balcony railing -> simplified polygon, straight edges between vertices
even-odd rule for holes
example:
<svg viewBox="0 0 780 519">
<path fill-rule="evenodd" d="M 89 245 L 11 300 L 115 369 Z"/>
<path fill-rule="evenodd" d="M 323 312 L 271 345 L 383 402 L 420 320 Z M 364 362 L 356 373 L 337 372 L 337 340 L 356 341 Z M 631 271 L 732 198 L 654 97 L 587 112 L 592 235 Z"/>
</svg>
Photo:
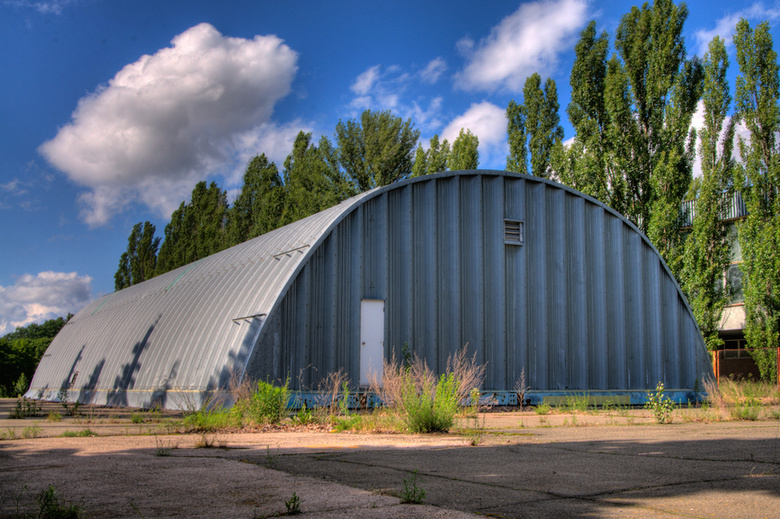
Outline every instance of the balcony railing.
<svg viewBox="0 0 780 519">
<path fill-rule="evenodd" d="M 732 195 L 728 204 L 723 210 L 721 217 L 722 220 L 727 221 L 742 218 L 748 215 L 748 211 L 740 193 L 737 192 Z M 696 214 L 696 199 L 682 202 L 681 207 L 682 227 L 692 227 L 694 218 Z"/>
</svg>

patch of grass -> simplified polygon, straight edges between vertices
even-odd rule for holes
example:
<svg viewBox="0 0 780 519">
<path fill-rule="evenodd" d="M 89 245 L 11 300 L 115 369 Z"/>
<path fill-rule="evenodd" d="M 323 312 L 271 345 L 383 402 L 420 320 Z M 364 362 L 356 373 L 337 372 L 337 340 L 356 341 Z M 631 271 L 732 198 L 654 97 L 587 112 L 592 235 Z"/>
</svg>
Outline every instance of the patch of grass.
<svg viewBox="0 0 780 519">
<path fill-rule="evenodd" d="M 51 411 L 47 416 L 47 420 L 51 422 L 60 422 L 62 419 L 62 415 L 59 413 Z"/>
<path fill-rule="evenodd" d="M 221 406 L 217 406 L 210 409 L 206 408 L 194 412 L 185 416 L 181 422 L 186 431 L 199 432 L 212 432 L 233 427 L 239 424 L 234 413 L 227 409 Z"/>
<path fill-rule="evenodd" d="M 748 400 L 750 401 L 743 402 L 731 408 L 730 411 L 732 418 L 739 420 L 755 421 L 759 419 L 761 412 L 761 406 L 754 400 Z"/>
<path fill-rule="evenodd" d="M 318 418 L 313 410 L 307 407 L 305 403 L 303 403 L 297 413 L 291 417 L 293 424 L 300 425 L 304 426 L 313 424 L 319 422 Z"/>
<path fill-rule="evenodd" d="M 402 504 L 423 504 L 425 496 L 427 494 L 425 490 L 418 486 L 420 480 L 418 480 L 418 470 L 411 471 L 411 478 L 403 478 L 403 489 L 400 496 Z"/>
<path fill-rule="evenodd" d="M 588 412 L 590 396 L 586 393 L 573 393 L 575 394 L 566 395 L 566 402 L 563 408 L 564 411 L 574 414 L 578 412 L 583 414 Z"/>
<path fill-rule="evenodd" d="M 534 409 L 535 414 L 540 415 L 546 415 L 550 413 L 552 409 L 550 405 L 546 403 L 542 403 L 542 404 L 537 405 Z"/>
<path fill-rule="evenodd" d="M 62 437 L 96 437 L 97 435 L 95 432 L 87 428 L 79 431 L 66 431 L 61 434 Z"/>
<path fill-rule="evenodd" d="M 145 419 L 145 414 L 141 412 L 131 412 L 131 423 L 136 424 L 140 424 L 144 423 Z"/>
<path fill-rule="evenodd" d="M 27 439 L 32 439 L 36 438 L 40 435 L 42 428 L 36 425 L 35 425 L 33 426 L 29 426 L 24 428 L 22 432 L 22 438 Z"/>
<path fill-rule="evenodd" d="M 4 432 L 0 431 L 0 440 L 12 440 L 16 439 L 16 433 L 15 429 L 9 428 Z"/>
</svg>

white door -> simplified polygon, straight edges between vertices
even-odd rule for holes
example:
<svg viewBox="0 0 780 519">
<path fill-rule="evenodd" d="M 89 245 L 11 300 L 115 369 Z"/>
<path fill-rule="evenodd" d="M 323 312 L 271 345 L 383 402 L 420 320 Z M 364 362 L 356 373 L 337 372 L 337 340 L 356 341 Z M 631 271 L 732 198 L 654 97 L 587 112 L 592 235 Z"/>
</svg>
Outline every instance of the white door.
<svg viewBox="0 0 780 519">
<path fill-rule="evenodd" d="M 360 386 L 369 386 L 374 378 L 381 385 L 383 373 L 384 337 L 384 300 L 361 300 L 360 370 Z"/>
</svg>

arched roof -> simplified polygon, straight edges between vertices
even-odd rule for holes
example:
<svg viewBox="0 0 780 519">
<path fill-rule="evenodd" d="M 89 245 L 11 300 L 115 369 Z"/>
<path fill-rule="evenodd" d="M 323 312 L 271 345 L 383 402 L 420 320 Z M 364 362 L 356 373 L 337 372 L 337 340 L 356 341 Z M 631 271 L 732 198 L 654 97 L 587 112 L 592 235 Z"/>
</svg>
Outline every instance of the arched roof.
<svg viewBox="0 0 780 519">
<path fill-rule="evenodd" d="M 536 177 L 498 171 L 461 171 L 414 178 L 365 192 L 324 211 L 188 265 L 94 301 L 74 316 L 55 339 L 38 367 L 28 395 L 54 398 L 61 389 L 68 389 L 83 402 L 142 407 L 159 403 L 165 407 L 182 408 L 198 406 L 205 394 L 226 386 L 232 374 L 243 374 L 258 342 L 266 322 L 279 306 L 298 275 L 318 249 L 340 223 L 371 200 L 420 182 L 444 181 L 453 177 L 503 177 L 524 180 L 556 191 L 560 190 L 597 206 L 629 228 L 656 256 L 661 268 L 693 324 L 692 329 L 698 340 L 697 349 L 704 346 L 687 303 L 669 270 L 652 244 L 625 218 L 599 202 L 567 187 Z"/>
</svg>

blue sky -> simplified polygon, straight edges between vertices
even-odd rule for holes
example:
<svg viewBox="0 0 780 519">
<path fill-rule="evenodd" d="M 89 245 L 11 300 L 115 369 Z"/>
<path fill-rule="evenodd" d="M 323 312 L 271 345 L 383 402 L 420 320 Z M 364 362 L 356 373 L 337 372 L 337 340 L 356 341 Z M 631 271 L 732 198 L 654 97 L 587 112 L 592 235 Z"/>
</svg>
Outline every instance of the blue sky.
<svg viewBox="0 0 780 519">
<path fill-rule="evenodd" d="M 510 98 L 522 102 L 522 83 L 533 71 L 557 81 L 566 139 L 573 137 L 565 115 L 569 92 L 568 77 L 579 32 L 593 19 L 613 36 L 620 19 L 635 3 L 620 1 L 551 0 L 530 2 L 506 1 L 307 1 L 289 2 L 169 0 L 0 0 L 0 157 L 0 336 L 20 326 L 77 311 L 91 300 L 113 291 L 113 275 L 133 224 L 150 219 L 161 236 L 170 214 L 200 180 L 214 180 L 234 197 L 247 161 L 262 152 L 281 165 L 299 130 L 332 136 L 337 122 L 358 116 L 364 109 L 389 110 L 413 121 L 425 144 L 434 133 L 453 140 L 461 127 L 469 128 L 480 138 L 480 167 L 503 169 L 507 152 L 504 111 Z M 717 0 L 690 3 L 685 37 L 689 54 L 701 54 L 716 33 L 729 41 L 737 20 L 746 16 L 752 25 L 766 19 L 777 26 L 780 4 L 772 2 L 743 3 Z M 732 75 L 736 74 L 732 48 Z"/>
</svg>

